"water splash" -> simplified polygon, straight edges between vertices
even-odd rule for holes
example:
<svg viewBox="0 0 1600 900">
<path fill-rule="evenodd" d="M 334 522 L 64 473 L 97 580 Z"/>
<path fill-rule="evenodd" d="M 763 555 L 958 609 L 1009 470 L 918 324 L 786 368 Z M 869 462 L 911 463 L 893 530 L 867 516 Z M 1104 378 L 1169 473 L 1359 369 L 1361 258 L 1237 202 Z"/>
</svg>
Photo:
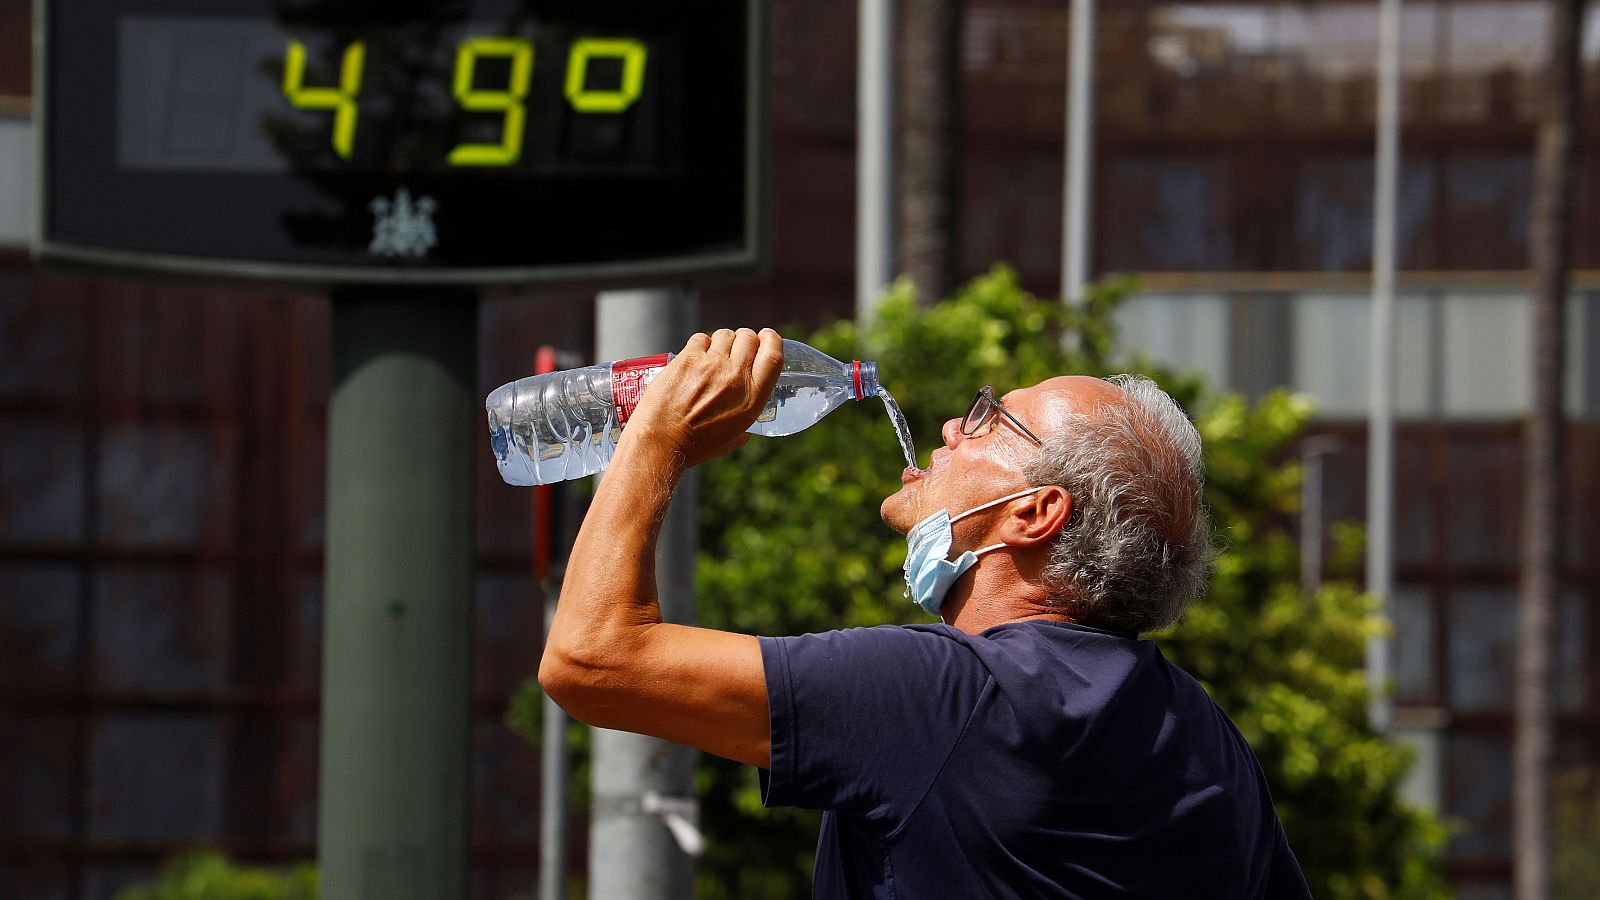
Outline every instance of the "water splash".
<svg viewBox="0 0 1600 900">
<path fill-rule="evenodd" d="M 907 419 L 896 401 L 886 389 L 879 387 L 877 394 L 885 404 L 887 413 L 896 432 L 908 468 L 921 471 L 916 462 L 916 455 Z"/>
</svg>

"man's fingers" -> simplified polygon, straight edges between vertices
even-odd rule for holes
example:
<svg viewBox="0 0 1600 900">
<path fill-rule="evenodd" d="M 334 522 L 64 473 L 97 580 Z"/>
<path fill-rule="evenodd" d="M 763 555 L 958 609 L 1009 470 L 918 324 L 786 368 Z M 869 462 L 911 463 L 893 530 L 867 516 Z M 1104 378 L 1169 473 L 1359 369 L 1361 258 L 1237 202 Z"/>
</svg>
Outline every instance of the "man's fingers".
<svg viewBox="0 0 1600 900">
<path fill-rule="evenodd" d="M 765 398 L 770 396 L 776 385 L 783 366 L 783 348 L 781 336 L 772 328 L 763 328 L 759 336 L 759 343 L 752 369 L 753 378 L 758 396 Z"/>
<path fill-rule="evenodd" d="M 683 349 L 682 353 L 688 353 L 692 351 L 704 351 L 710 347 L 712 338 L 701 331 L 690 336 Z"/>
<path fill-rule="evenodd" d="M 732 330 L 724 328 L 714 332 L 711 338 L 710 351 L 720 356 L 728 356 L 734 343 L 735 335 Z"/>
<path fill-rule="evenodd" d="M 755 332 L 748 328 L 740 328 L 736 332 L 730 353 L 730 357 L 735 369 L 741 371 L 749 369 L 759 347 L 759 339 Z"/>
</svg>

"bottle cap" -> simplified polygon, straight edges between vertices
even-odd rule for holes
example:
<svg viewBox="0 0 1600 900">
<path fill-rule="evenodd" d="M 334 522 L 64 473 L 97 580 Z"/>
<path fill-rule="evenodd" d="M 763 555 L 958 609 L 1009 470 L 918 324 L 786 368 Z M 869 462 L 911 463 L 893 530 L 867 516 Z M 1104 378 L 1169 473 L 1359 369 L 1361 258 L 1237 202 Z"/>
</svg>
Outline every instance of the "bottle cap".
<svg viewBox="0 0 1600 900">
<path fill-rule="evenodd" d="M 873 361 L 857 361 L 852 362 L 852 371 L 854 399 L 859 400 L 863 399 L 867 396 L 876 396 L 880 389 L 877 376 L 877 364 Z"/>
</svg>

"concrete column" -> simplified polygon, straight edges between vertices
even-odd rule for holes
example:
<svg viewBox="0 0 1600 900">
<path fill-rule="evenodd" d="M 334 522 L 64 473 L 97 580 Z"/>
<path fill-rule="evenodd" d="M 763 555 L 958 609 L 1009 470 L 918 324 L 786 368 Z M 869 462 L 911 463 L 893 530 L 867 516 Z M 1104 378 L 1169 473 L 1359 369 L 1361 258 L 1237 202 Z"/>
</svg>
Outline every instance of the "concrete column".
<svg viewBox="0 0 1600 900">
<path fill-rule="evenodd" d="M 477 299 L 472 291 L 350 289 L 333 296 L 333 387 L 329 413 L 326 594 L 318 838 L 322 896 L 361 900 L 460 900 L 468 894 L 468 867 L 476 450 L 484 412 L 476 389 Z"/>
</svg>

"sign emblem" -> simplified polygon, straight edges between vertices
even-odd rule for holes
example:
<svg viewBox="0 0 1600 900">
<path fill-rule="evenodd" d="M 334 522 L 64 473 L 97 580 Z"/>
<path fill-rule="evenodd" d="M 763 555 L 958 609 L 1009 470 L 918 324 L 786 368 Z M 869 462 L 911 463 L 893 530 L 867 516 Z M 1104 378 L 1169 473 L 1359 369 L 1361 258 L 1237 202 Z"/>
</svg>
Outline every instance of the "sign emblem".
<svg viewBox="0 0 1600 900">
<path fill-rule="evenodd" d="M 437 234 L 432 217 L 439 205 L 431 196 L 423 196 L 413 201 L 408 189 L 401 187 L 392 199 L 379 196 L 368 205 L 375 218 L 373 235 L 368 252 L 375 256 L 396 257 L 422 257 L 437 245 Z"/>
</svg>

